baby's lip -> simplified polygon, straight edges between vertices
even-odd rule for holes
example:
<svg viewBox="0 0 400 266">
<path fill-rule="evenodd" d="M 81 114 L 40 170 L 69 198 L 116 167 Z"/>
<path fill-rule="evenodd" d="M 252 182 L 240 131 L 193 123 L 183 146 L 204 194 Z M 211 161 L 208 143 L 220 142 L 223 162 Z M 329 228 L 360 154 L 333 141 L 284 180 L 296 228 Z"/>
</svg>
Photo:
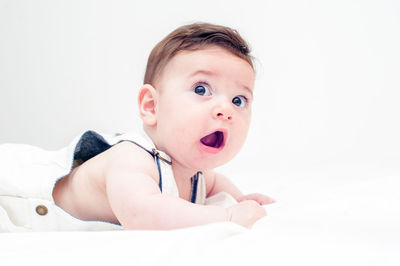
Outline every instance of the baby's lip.
<svg viewBox="0 0 400 266">
<path fill-rule="evenodd" d="M 227 134 L 225 129 L 218 129 L 205 136 L 200 139 L 200 144 L 201 150 L 202 150 L 209 153 L 217 153 L 224 148 L 226 141 Z"/>
</svg>

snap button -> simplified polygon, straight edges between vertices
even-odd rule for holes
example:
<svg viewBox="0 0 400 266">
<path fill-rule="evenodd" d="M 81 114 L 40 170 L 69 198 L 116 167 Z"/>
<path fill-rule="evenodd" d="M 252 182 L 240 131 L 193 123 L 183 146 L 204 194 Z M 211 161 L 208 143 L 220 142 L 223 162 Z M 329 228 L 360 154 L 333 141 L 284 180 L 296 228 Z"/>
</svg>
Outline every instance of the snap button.
<svg viewBox="0 0 400 266">
<path fill-rule="evenodd" d="M 36 212 L 40 215 L 43 216 L 47 214 L 48 212 L 48 210 L 46 206 L 42 205 L 38 205 L 36 208 Z"/>
</svg>

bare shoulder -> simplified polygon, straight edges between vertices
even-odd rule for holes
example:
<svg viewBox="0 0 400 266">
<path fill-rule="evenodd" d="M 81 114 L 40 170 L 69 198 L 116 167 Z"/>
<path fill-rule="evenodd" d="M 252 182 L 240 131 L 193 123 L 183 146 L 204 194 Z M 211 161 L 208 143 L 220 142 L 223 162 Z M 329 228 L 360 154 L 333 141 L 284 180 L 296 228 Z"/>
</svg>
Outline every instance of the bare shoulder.
<svg viewBox="0 0 400 266">
<path fill-rule="evenodd" d="M 88 160 L 81 165 L 74 168 L 69 175 L 57 182 L 53 191 L 53 197 L 57 205 L 79 219 L 88 220 L 100 220 L 113 222 L 117 222 L 114 213 L 111 208 L 107 191 L 107 183 L 118 184 L 123 178 L 134 181 L 136 177 L 145 176 L 154 183 L 158 183 L 158 172 L 151 154 L 135 144 L 127 141 L 124 141 L 99 154 Z M 132 186 L 125 183 L 120 184 L 132 192 Z M 135 184 L 134 187 L 140 187 Z M 116 194 L 120 194 L 117 190 Z"/>
<path fill-rule="evenodd" d="M 106 174 L 110 171 L 115 172 L 125 171 L 133 173 L 138 172 L 145 174 L 154 178 L 157 183 L 158 181 L 158 174 L 157 169 L 152 156 L 149 152 L 140 147 L 136 144 L 129 141 L 124 141 L 115 145 L 103 154 L 104 158 L 104 164 L 103 173 Z"/>
</svg>

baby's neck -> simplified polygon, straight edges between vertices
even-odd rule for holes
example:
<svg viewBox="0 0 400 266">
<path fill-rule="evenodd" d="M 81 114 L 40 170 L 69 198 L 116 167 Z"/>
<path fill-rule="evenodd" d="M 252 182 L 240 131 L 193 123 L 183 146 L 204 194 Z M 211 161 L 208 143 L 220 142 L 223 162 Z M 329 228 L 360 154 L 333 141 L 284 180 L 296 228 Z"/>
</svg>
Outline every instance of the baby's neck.
<svg viewBox="0 0 400 266">
<path fill-rule="evenodd" d="M 179 164 L 173 161 L 172 162 L 172 168 L 174 176 L 174 179 L 178 189 L 179 195 L 179 197 L 184 199 L 188 201 L 190 201 L 191 194 L 192 182 L 191 178 L 197 173 L 197 170 L 190 169 L 183 167 Z"/>
<path fill-rule="evenodd" d="M 191 169 L 184 166 L 177 161 L 172 158 L 168 153 L 167 155 L 171 158 L 173 174 L 176 182 L 177 183 L 183 183 L 188 180 L 190 181 L 190 178 L 194 176 L 197 172 L 201 170 L 202 169 Z M 165 152 L 157 141 L 156 134 L 151 128 L 148 128 L 144 127 L 143 130 L 144 134 L 152 141 L 156 148 L 160 150 L 161 151 Z"/>
<path fill-rule="evenodd" d="M 172 168 L 175 180 L 176 180 L 176 182 L 187 180 L 191 180 L 189 179 L 194 176 L 200 169 L 194 170 L 196 169 L 190 169 L 183 166 L 177 162 L 173 160 L 172 161 Z"/>
</svg>

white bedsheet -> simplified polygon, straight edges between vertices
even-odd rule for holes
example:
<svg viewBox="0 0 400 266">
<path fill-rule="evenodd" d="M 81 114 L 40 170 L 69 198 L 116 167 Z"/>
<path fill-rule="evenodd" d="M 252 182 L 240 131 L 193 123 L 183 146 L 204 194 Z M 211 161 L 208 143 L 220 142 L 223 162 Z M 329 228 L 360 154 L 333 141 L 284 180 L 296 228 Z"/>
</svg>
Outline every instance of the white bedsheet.
<svg viewBox="0 0 400 266">
<path fill-rule="evenodd" d="M 106 265 L 293 265 L 400 265 L 400 198 L 399 194 L 400 180 L 399 176 L 382 176 L 344 182 L 335 186 L 318 184 L 316 177 L 303 178 L 297 183 L 276 189 L 272 194 L 279 202 L 266 207 L 268 216 L 259 221 L 250 231 L 231 223 L 220 223 L 184 229 L 168 231 L 63 232 L 33 233 L 0 233 L 0 257 L 1 265 L 73 265 Z"/>
</svg>

